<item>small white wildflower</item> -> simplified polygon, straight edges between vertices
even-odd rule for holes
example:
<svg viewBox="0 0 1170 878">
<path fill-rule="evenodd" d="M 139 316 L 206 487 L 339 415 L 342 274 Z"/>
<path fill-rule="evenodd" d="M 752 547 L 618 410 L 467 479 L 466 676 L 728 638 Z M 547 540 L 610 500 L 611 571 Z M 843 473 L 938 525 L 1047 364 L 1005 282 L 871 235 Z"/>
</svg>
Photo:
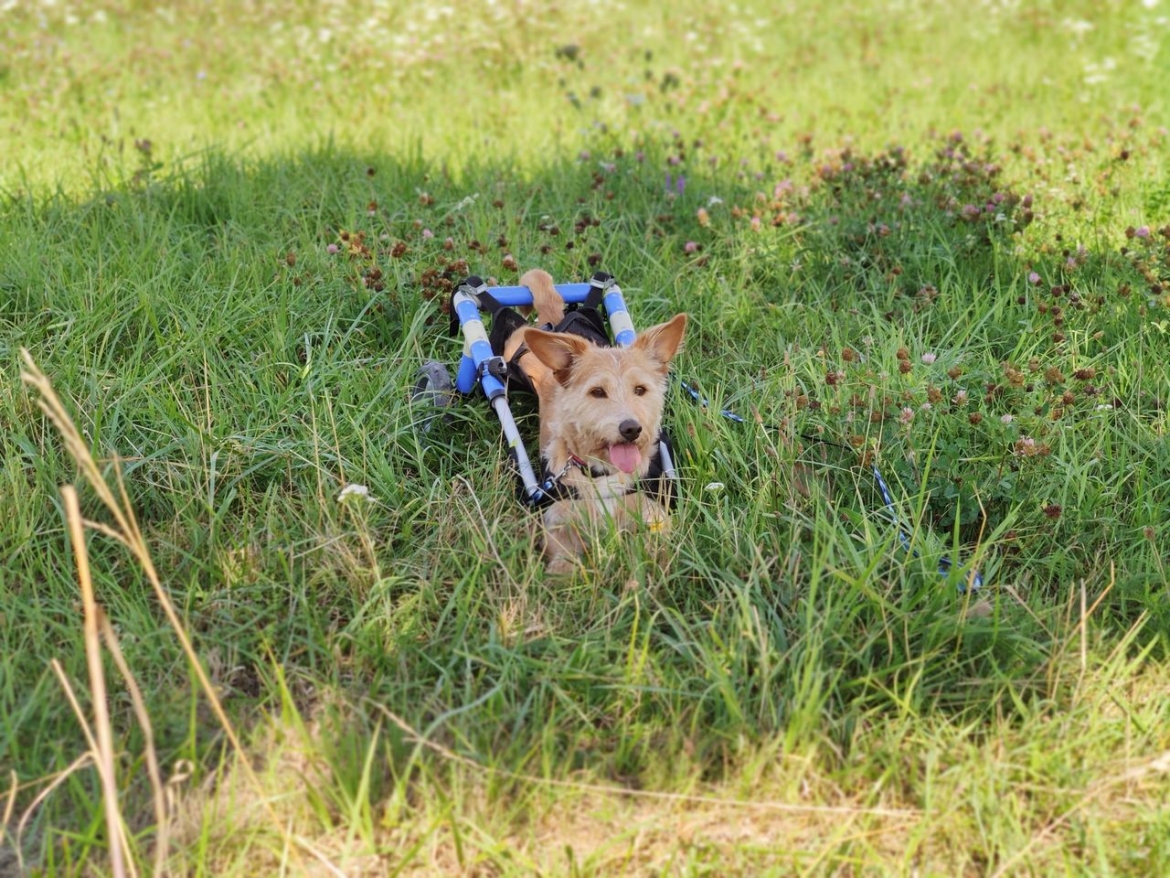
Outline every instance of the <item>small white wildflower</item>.
<svg viewBox="0 0 1170 878">
<path fill-rule="evenodd" d="M 708 200 L 707 206 L 712 207 L 723 203 L 723 200 L 720 196 L 712 195 Z"/>
<path fill-rule="evenodd" d="M 1010 424 L 1014 419 L 1013 415 L 1009 414 L 1003 414 L 1000 419 L 1002 423 L 1006 424 Z"/>
<path fill-rule="evenodd" d="M 709 482 L 704 487 L 705 492 L 716 493 L 723 491 L 725 487 L 724 483 L 720 482 Z"/>
<path fill-rule="evenodd" d="M 921 361 L 923 364 L 930 365 L 934 363 L 938 356 L 934 353 L 927 352 L 929 353 L 924 353 L 921 357 Z"/>
<path fill-rule="evenodd" d="M 370 495 L 368 487 L 364 485 L 351 483 L 346 485 L 341 491 L 336 499 L 338 503 L 354 502 L 355 498 L 363 499 L 371 503 L 373 499 Z"/>
<path fill-rule="evenodd" d="M 1101 404 L 1095 407 L 1097 411 L 1112 411 L 1115 407 L 1111 404 Z"/>
</svg>

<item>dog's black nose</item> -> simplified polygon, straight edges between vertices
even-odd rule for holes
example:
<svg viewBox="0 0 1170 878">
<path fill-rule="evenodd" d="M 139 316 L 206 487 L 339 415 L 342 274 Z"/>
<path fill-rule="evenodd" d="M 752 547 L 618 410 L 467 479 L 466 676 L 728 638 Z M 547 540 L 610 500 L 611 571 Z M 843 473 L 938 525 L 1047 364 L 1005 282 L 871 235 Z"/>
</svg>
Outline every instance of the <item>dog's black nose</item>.
<svg viewBox="0 0 1170 878">
<path fill-rule="evenodd" d="M 639 437 L 642 431 L 642 427 L 636 420 L 630 419 L 622 421 L 619 425 L 619 431 L 622 437 L 628 442 L 633 442 Z"/>
</svg>

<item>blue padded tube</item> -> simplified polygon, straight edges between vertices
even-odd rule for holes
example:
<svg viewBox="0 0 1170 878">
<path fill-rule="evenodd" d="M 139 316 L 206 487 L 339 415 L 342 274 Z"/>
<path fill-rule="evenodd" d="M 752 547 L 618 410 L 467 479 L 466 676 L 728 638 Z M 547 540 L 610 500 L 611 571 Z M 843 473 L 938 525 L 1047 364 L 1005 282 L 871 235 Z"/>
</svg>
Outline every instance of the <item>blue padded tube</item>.
<svg viewBox="0 0 1170 878">
<path fill-rule="evenodd" d="M 531 290 L 525 286 L 487 287 L 490 294 L 503 306 L 514 306 L 533 305 Z M 570 284 L 561 284 L 554 286 L 566 303 L 580 303 L 584 301 L 592 286 L 587 283 L 572 283 Z"/>
<path fill-rule="evenodd" d="M 614 283 L 604 296 L 603 300 L 609 322 L 614 334 L 614 342 L 620 346 L 626 347 L 632 344 L 637 337 L 630 318 L 620 289 Z"/>
<path fill-rule="evenodd" d="M 459 393 L 466 395 L 472 391 L 476 382 L 476 370 L 475 361 L 469 356 L 465 354 L 461 358 L 458 372 L 456 380 L 456 387 Z"/>
<path fill-rule="evenodd" d="M 493 399 L 505 392 L 504 384 L 494 376 L 486 373 L 481 367 L 494 357 L 482 321 L 476 300 L 465 294 L 457 292 L 453 299 L 452 304 L 456 311 L 465 339 L 464 359 L 472 360 L 471 372 L 473 380 L 477 377 L 488 400 Z M 467 371 L 466 365 L 461 361 L 459 377 L 462 381 Z M 467 392 L 459 385 L 460 392 Z"/>
</svg>

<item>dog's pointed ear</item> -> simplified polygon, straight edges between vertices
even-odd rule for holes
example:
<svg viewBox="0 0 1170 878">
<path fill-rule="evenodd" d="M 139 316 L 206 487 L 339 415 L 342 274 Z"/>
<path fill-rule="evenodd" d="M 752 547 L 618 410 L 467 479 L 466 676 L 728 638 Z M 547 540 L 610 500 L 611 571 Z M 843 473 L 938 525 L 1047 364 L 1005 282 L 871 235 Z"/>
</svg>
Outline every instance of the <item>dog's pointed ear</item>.
<svg viewBox="0 0 1170 878">
<path fill-rule="evenodd" d="M 639 335 L 634 342 L 633 347 L 643 350 L 665 368 L 677 353 L 681 345 L 687 322 L 687 315 L 680 313 L 669 321 L 650 328 Z"/>
<path fill-rule="evenodd" d="M 530 328 L 525 334 L 524 340 L 532 354 L 543 364 L 551 370 L 558 383 L 563 385 L 568 381 L 573 363 L 588 347 L 590 343 L 582 337 L 565 333 L 554 333 Z"/>
</svg>

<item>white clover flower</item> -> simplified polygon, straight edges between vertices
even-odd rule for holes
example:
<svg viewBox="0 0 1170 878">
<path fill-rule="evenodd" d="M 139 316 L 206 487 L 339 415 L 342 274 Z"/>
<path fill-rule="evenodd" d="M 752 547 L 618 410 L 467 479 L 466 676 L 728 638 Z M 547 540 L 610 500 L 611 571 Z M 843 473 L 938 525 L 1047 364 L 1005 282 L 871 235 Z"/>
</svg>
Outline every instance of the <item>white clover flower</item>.
<svg viewBox="0 0 1170 878">
<path fill-rule="evenodd" d="M 343 504 L 356 501 L 356 499 L 363 499 L 369 502 L 374 502 L 367 486 L 359 484 L 352 483 L 346 485 L 341 491 L 337 498 L 337 502 Z"/>
</svg>

